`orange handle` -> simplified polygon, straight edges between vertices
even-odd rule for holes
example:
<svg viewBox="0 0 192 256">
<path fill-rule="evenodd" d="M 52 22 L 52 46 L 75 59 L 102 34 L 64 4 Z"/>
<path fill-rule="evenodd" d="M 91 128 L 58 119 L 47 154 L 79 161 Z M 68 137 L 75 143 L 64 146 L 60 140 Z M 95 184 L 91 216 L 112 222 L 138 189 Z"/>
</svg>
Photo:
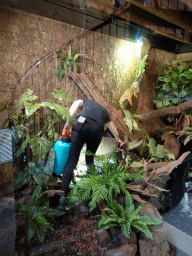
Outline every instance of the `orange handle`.
<svg viewBox="0 0 192 256">
<path fill-rule="evenodd" d="M 70 135 L 70 129 L 66 128 L 64 130 L 63 128 L 62 135 L 62 136 L 67 137 Z"/>
</svg>

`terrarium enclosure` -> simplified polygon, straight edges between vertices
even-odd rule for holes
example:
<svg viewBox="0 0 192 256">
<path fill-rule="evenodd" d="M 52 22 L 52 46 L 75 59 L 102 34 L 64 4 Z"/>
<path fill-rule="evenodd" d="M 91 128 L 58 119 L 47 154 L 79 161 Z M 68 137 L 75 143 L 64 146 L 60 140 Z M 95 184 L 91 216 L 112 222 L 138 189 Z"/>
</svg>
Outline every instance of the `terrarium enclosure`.
<svg viewBox="0 0 192 256">
<path fill-rule="evenodd" d="M 74 214 L 75 218 L 66 216 L 61 218 L 58 212 L 53 212 L 59 217 L 54 225 L 53 231 L 46 232 L 41 230 L 47 242 L 41 247 L 44 240 L 37 241 L 39 236 L 38 229 L 35 239 L 33 230 L 29 237 L 33 241 L 29 243 L 24 235 L 25 229 L 20 217 L 17 226 L 20 230 L 17 234 L 17 246 L 27 254 L 31 249 L 32 255 L 39 255 L 42 251 L 52 254 L 52 244 L 57 255 L 60 246 L 63 253 L 72 253 L 76 252 L 85 253 L 82 248 L 86 247 L 85 251 L 91 256 L 95 249 L 100 256 L 110 249 L 131 244 L 127 250 L 132 250 L 133 255 L 141 255 L 142 242 L 145 243 L 153 234 L 155 243 L 159 230 L 153 227 L 160 224 L 162 219 L 157 210 L 167 210 L 173 207 L 170 196 L 166 197 L 167 187 L 172 171 L 176 171 L 178 165 L 180 178 L 184 182 L 184 172 L 180 172 L 183 168 L 189 171 L 188 161 L 191 165 L 191 152 L 178 152 L 179 148 L 178 143 L 173 139 L 169 145 L 170 137 L 165 137 L 165 144 L 173 151 L 165 151 L 156 136 L 156 132 L 168 126 L 162 118 L 165 114 L 153 118 L 147 113 L 152 113 L 156 107 L 154 100 L 157 96 L 156 87 L 160 76 L 174 64 L 185 65 L 192 62 L 192 54 L 177 54 L 158 49 L 150 45 L 148 40 L 138 29 L 138 35 L 134 40 L 129 38 L 129 28 L 125 26 L 124 31 L 124 36 L 120 37 L 115 36 L 118 28 L 118 23 L 106 24 L 105 31 L 101 28 L 96 31 L 86 30 L 86 14 L 83 28 L 72 25 L 56 20 L 12 8 L 1 6 L 0 11 L 1 74 L 0 101 L 0 129 L 2 138 L 5 123 L 11 112 L 15 115 L 22 111 L 22 101 L 20 97 L 27 91 L 28 95 L 23 101 L 28 97 L 38 97 L 37 108 L 40 112 L 39 118 L 43 122 L 37 125 L 34 118 L 32 125 L 33 131 L 45 132 L 43 127 L 47 121 L 42 119 L 46 113 L 38 104 L 44 102 L 45 108 L 54 102 L 68 108 L 72 105 L 70 100 L 58 100 L 63 91 L 74 101 L 91 95 L 111 110 L 111 115 L 120 131 L 121 138 L 125 140 L 125 144 L 130 144 L 128 155 L 128 147 L 123 149 L 116 147 L 117 156 L 127 156 L 123 159 L 118 158 L 117 162 L 109 160 L 107 173 L 101 183 L 102 186 L 111 186 L 108 182 L 108 175 L 113 181 L 113 189 L 126 194 L 126 196 L 119 195 L 113 202 L 108 199 L 109 192 L 103 194 L 104 202 L 95 200 L 90 210 L 96 209 L 96 213 L 91 212 L 86 203 L 68 214 Z M 59 196 L 63 194 L 55 183 L 54 191 L 48 189 L 41 194 L 41 189 L 39 185 L 45 177 L 30 179 L 21 187 L 23 191 L 17 191 L 19 195 L 13 195 L 12 179 L 18 171 L 19 163 L 25 169 L 31 156 L 25 154 L 33 153 L 33 149 L 28 148 L 28 153 L 21 147 L 22 162 L 13 163 L 11 158 L 8 164 L 0 163 L 1 173 L 1 189 L 0 194 L 2 198 L 16 197 L 16 205 L 21 211 L 24 216 L 31 217 L 35 213 L 30 209 L 34 207 L 39 210 L 42 206 L 38 199 L 46 198 L 59 191 Z M 123 203 L 120 212 L 124 213 L 129 211 L 135 214 L 135 219 L 140 218 L 142 223 L 147 223 L 144 228 L 148 225 L 154 225 L 150 230 L 141 229 L 133 232 L 128 240 L 131 223 L 127 217 L 123 221 L 130 224 L 128 229 L 124 226 L 124 232 L 122 233 L 119 228 L 112 228 L 97 238 L 99 218 L 95 215 L 103 213 L 100 226 L 104 227 L 106 215 L 103 210 L 106 206 L 106 201 L 111 209 L 115 208 L 117 202 Z M 58 78 L 59 50 L 67 54 L 72 51 L 78 54 L 76 70 L 68 70 L 67 74 Z M 38 163 L 42 164 L 41 169 L 43 174 L 47 166 L 43 158 L 50 159 L 53 165 L 53 153 L 50 149 L 61 133 L 67 114 L 63 120 L 60 116 L 56 131 L 56 137 L 53 136 L 49 149 Z M 158 250 L 164 250 L 163 255 L 168 255 L 169 245 L 165 237 L 163 237 Z M 104 140 L 99 149 L 100 154 L 109 153 L 116 144 L 105 146 Z M 144 144 L 140 151 L 130 152 L 132 148 L 132 142 L 139 139 L 139 145 Z M 181 181 L 174 189 L 181 185 L 181 193 L 178 200 L 175 191 L 172 191 L 176 201 L 181 200 L 184 190 L 183 184 Z M 93 245 L 93 252 L 90 252 L 89 243 L 84 241 L 84 231 Z M 117 244 L 111 245 L 116 238 L 125 233 L 127 237 L 119 240 Z M 128 113 L 126 117 L 131 120 L 131 128 L 123 122 L 126 113 Z M 142 61 L 144 61 L 144 67 L 139 77 L 139 68 Z M 121 179 L 113 179 L 114 173 L 110 172 L 113 168 L 118 171 L 114 174 Z M 145 210 L 141 211 L 144 217 L 138 214 L 141 209 L 141 203 L 145 205 Z M 56 246 L 52 239 L 52 234 L 59 241 Z M 3 103 L 9 100 L 9 112 Z M 26 219 L 27 227 L 31 228 L 30 218 Z M 85 192 L 87 200 L 93 197 Z M 117 223 L 122 221 L 120 214 L 117 218 Z M 76 226 L 79 215 L 81 219 L 80 224 Z M 191 71 L 185 75 L 191 79 Z M 66 236 L 63 236 L 65 229 L 69 231 Z M 33 105 L 24 105 L 29 110 Z M 49 205 L 45 202 L 43 206 L 47 209 Z M 62 247 L 64 239 L 67 247 Z M 70 225 L 75 226 L 72 233 Z M 127 131 L 127 138 L 122 137 Z M 161 224 L 159 232 L 163 233 Z M 94 227 L 89 231 L 87 226 Z M 164 90 L 169 90 L 169 84 Z M 176 132 L 173 136 L 180 136 Z M 175 144 L 176 152 L 172 148 Z M 134 226 L 138 229 L 139 223 Z M 169 103 L 164 101 L 161 105 Z M 184 91 L 183 98 L 187 95 Z M 132 167 L 130 160 L 134 162 Z M 115 197 L 119 193 L 114 192 Z M 141 235 L 141 231 L 147 236 Z M 71 241 L 70 235 L 74 236 Z M 15 110 L 16 105 L 20 107 Z M 74 198 L 80 196 L 75 194 Z M 75 242 L 81 240 L 80 244 Z M 114 162 L 117 166 L 113 167 Z M 16 232 L 15 228 L 12 233 Z M 167 79 L 167 83 L 171 82 Z M 191 107 L 187 106 L 187 110 Z M 81 190 L 81 186 L 77 189 Z"/>
</svg>

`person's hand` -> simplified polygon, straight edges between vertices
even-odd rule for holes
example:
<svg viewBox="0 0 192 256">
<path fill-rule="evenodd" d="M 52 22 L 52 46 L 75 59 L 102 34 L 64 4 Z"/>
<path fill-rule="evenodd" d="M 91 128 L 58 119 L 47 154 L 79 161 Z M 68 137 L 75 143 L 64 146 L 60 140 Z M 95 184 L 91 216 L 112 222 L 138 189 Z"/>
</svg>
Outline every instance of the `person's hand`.
<svg viewBox="0 0 192 256">
<path fill-rule="evenodd" d="M 118 140 L 117 138 L 117 142 L 120 147 L 121 147 L 126 143 L 119 138 Z"/>
<path fill-rule="evenodd" d="M 72 127 L 73 127 L 69 121 L 68 119 L 65 124 L 63 129 L 66 130 L 70 131 L 68 132 L 71 133 L 72 131 Z"/>
</svg>

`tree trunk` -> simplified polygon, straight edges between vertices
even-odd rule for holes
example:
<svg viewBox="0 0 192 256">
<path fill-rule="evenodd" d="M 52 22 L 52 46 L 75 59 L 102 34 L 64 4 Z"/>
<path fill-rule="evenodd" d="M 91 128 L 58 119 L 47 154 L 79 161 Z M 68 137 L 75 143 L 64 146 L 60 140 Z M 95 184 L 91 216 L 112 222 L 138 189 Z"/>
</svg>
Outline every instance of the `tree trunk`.
<svg viewBox="0 0 192 256">
<path fill-rule="evenodd" d="M 159 72 L 157 60 L 156 62 L 157 49 L 151 47 L 149 53 L 147 61 L 147 64 L 143 79 L 141 81 L 138 95 L 136 100 L 136 104 L 135 106 L 136 110 L 135 112 L 136 114 L 144 116 L 145 114 L 154 110 L 154 102 L 153 102 L 156 95 L 155 91 L 155 87 L 158 81 Z M 153 135 L 156 131 L 165 126 L 163 122 L 159 119 L 157 119 L 159 118 L 151 120 L 149 119 L 145 122 L 140 123 L 139 127 L 149 134 Z"/>
<path fill-rule="evenodd" d="M 87 97 L 88 99 L 92 99 L 107 109 L 111 118 L 111 119 L 114 123 L 120 135 L 121 140 L 125 140 L 125 136 L 128 137 L 130 137 L 128 128 L 123 119 L 123 118 L 119 112 L 112 106 L 107 102 L 101 94 L 98 88 L 91 83 L 91 82 L 84 73 L 80 74 L 72 72 L 74 71 L 68 70 L 68 74 L 84 93 Z"/>
</svg>

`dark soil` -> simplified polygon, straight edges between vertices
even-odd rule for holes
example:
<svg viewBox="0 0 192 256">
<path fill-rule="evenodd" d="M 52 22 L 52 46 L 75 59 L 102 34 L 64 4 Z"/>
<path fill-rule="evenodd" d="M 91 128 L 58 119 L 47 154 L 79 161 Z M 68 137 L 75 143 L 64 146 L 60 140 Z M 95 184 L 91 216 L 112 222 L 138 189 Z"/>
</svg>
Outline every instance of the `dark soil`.
<svg viewBox="0 0 192 256">
<path fill-rule="evenodd" d="M 102 247 L 98 244 L 96 237 L 96 233 L 99 232 L 98 227 L 99 217 L 92 215 L 88 212 L 79 213 L 66 214 L 56 219 L 53 228 L 55 229 L 47 231 L 47 234 L 43 243 L 39 243 L 37 239 L 33 239 L 29 249 L 25 242 L 25 237 L 26 223 L 25 219 L 21 216 L 17 216 L 17 239 L 16 245 L 17 251 L 22 254 L 17 255 L 27 255 L 33 256 L 37 255 L 42 256 L 59 256 L 63 255 L 68 256 L 73 256 L 77 255 L 81 256 L 103 256 L 108 249 L 113 248 L 113 244 Z M 171 250 L 169 256 L 177 256 L 174 248 L 170 247 Z M 24 254 L 20 252 L 23 250 Z"/>
<path fill-rule="evenodd" d="M 40 243 L 37 239 L 33 239 L 30 250 L 30 255 L 52 256 L 65 255 L 77 255 L 98 256 L 102 256 L 107 249 L 105 247 L 101 247 L 97 244 L 97 240 L 94 234 L 98 232 L 98 227 L 99 217 L 95 216 L 90 216 L 89 212 L 84 212 L 81 213 L 66 214 L 56 219 L 55 223 L 53 225 L 54 230 L 48 230 L 44 242 Z M 21 250 L 22 247 L 26 252 L 25 239 L 25 233 L 26 223 L 23 217 L 19 216 L 17 218 L 17 250 Z"/>
</svg>

